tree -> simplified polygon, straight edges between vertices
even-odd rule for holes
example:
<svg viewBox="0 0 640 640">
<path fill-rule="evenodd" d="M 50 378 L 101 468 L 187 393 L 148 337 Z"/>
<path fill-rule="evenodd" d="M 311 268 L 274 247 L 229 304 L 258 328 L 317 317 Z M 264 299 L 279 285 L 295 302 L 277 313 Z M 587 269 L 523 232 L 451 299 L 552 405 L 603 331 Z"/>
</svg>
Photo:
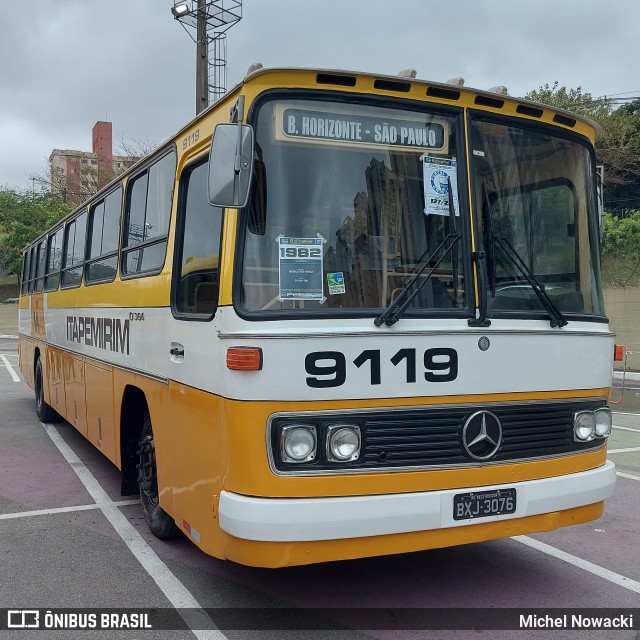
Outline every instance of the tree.
<svg viewBox="0 0 640 640">
<path fill-rule="evenodd" d="M 637 281 L 640 270 L 640 211 L 631 211 L 624 217 L 616 217 L 606 212 L 603 218 L 604 230 L 601 251 L 605 284 L 624 286 L 633 284 Z"/>
<path fill-rule="evenodd" d="M 602 122 L 602 132 L 596 145 L 596 151 L 600 161 L 605 167 L 605 205 L 609 210 L 622 211 L 640 208 L 640 105 L 637 101 L 618 108 L 611 113 L 609 117 Z"/>
<path fill-rule="evenodd" d="M 73 208 L 61 201 L 59 196 L 45 192 L 23 192 L 5 188 L 0 191 L 0 264 L 11 274 L 19 276 L 21 269 L 21 253 L 25 246 L 49 227 L 66 215 Z"/>
<path fill-rule="evenodd" d="M 525 95 L 526 99 L 569 111 L 593 119 L 597 121 L 609 115 L 611 110 L 609 102 L 606 98 L 595 98 L 589 93 L 584 93 L 581 86 L 574 89 L 568 89 L 564 86 L 560 87 L 558 81 L 555 81 L 551 87 L 548 83 L 541 86 L 536 90 L 529 92 Z"/>
</svg>

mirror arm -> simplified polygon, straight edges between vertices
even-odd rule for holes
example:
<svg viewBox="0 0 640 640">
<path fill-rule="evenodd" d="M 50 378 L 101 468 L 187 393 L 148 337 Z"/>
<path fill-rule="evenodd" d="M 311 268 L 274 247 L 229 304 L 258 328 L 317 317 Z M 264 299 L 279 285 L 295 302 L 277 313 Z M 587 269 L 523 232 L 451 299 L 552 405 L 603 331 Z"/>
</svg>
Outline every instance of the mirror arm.
<svg viewBox="0 0 640 640">
<path fill-rule="evenodd" d="M 245 99 L 243 95 L 240 95 L 236 104 L 235 111 L 237 118 L 238 129 L 234 169 L 236 175 L 239 175 L 241 170 L 242 144 L 242 131 L 244 112 L 244 107 Z"/>
</svg>

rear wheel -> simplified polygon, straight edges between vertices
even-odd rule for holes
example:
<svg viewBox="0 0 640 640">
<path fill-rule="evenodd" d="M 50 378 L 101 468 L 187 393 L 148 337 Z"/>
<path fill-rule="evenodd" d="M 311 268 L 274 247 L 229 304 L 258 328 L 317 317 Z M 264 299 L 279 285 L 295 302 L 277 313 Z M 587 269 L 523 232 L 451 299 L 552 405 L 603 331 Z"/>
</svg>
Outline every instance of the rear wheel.
<svg viewBox="0 0 640 640">
<path fill-rule="evenodd" d="M 38 356 L 35 366 L 35 383 L 36 409 L 37 415 L 40 421 L 44 423 L 53 421 L 57 418 L 57 414 L 53 408 L 46 403 L 44 398 L 43 379 L 43 374 L 41 360 Z"/>
<path fill-rule="evenodd" d="M 159 498 L 155 447 L 150 417 L 148 411 L 144 415 L 143 425 L 138 450 L 138 481 L 142 506 L 146 521 L 152 533 L 161 540 L 177 536 L 180 532 L 171 516 L 162 509 L 159 503 Z"/>
</svg>

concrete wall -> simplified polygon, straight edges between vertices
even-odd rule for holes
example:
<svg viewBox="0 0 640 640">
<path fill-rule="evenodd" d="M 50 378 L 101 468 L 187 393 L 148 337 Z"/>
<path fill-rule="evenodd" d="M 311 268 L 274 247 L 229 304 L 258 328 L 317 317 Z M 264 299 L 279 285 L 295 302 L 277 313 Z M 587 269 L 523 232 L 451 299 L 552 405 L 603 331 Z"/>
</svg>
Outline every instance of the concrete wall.
<svg viewBox="0 0 640 640">
<path fill-rule="evenodd" d="M 616 343 L 625 345 L 632 353 L 628 359 L 628 367 L 636 371 L 640 371 L 640 287 L 626 287 L 624 288 L 605 288 L 604 293 L 606 313 L 610 320 L 611 329 L 616 333 Z"/>
</svg>

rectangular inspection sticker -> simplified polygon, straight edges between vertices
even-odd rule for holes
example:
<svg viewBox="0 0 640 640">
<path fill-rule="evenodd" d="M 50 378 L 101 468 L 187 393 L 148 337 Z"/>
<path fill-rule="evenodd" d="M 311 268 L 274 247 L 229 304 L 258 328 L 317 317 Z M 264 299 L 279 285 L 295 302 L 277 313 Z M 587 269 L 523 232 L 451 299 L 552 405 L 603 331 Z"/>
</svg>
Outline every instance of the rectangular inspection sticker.
<svg viewBox="0 0 640 640">
<path fill-rule="evenodd" d="M 323 246 L 325 239 L 318 234 L 316 238 L 298 238 L 282 236 L 277 236 L 279 261 L 279 293 L 278 297 L 279 301 L 292 300 L 317 300 L 323 303 L 326 299 L 323 292 Z"/>
<path fill-rule="evenodd" d="M 456 215 L 459 215 L 459 208 L 457 190 L 457 171 L 455 158 L 444 158 L 431 156 L 424 154 L 421 158 L 423 162 L 424 191 L 425 205 L 424 213 L 445 216 L 449 216 L 449 183 L 453 194 L 453 207 Z"/>
</svg>

